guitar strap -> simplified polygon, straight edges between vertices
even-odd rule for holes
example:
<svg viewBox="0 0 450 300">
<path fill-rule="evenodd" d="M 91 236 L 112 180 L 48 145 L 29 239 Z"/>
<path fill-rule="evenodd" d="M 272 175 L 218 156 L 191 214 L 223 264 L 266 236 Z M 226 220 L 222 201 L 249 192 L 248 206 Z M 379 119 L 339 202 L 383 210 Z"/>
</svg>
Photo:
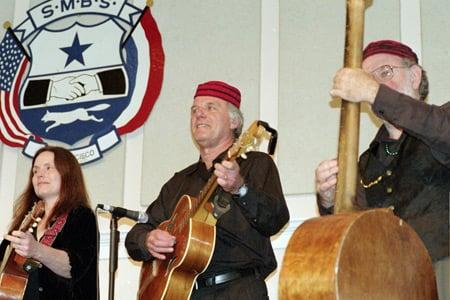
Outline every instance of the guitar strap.
<svg viewBox="0 0 450 300">
<path fill-rule="evenodd" d="M 218 219 L 224 214 L 229 211 L 231 207 L 230 203 L 232 200 L 232 198 L 230 194 L 225 192 L 222 188 L 222 187 L 219 186 L 216 190 L 215 194 L 212 200 L 214 204 L 213 214 L 216 219 Z"/>
<path fill-rule="evenodd" d="M 65 214 L 58 216 L 56 220 L 50 228 L 46 230 L 40 242 L 45 245 L 50 246 L 52 245 L 58 234 L 63 228 L 67 220 L 68 215 L 66 212 Z"/>
<path fill-rule="evenodd" d="M 226 192 L 222 189 L 223 188 L 219 186 L 217 187 L 215 195 L 212 200 L 214 204 L 214 207 L 213 214 L 216 219 L 218 219 L 224 214 L 229 211 L 231 207 L 232 195 Z M 243 158 L 239 157 L 235 160 L 239 165 L 241 169 L 241 175 L 244 179 L 247 178 L 247 174 L 248 174 L 251 166 L 250 164 L 245 168 L 242 167 L 241 163 Z"/>
<path fill-rule="evenodd" d="M 61 231 L 65 224 L 67 220 L 68 215 L 67 213 L 60 216 L 58 216 L 56 220 L 50 228 L 46 230 L 43 236 L 40 241 L 40 243 L 45 244 L 43 245 L 51 246 L 56 238 L 59 232 Z M 38 261 L 31 258 L 27 258 L 23 264 L 23 268 L 27 273 L 31 273 L 38 269 L 42 267 L 42 264 Z"/>
</svg>

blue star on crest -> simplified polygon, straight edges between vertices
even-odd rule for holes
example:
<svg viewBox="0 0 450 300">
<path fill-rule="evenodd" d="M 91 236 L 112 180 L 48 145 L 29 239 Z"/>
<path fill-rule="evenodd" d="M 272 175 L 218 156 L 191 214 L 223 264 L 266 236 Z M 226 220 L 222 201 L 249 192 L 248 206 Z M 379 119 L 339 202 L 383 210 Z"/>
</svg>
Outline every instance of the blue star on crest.
<svg viewBox="0 0 450 300">
<path fill-rule="evenodd" d="M 79 38 L 78 37 L 78 33 L 76 33 L 76 34 L 73 41 L 71 46 L 69 47 L 59 48 L 63 51 L 68 55 L 67 60 L 65 66 L 66 68 L 72 61 L 76 60 L 82 64 L 84 65 L 84 63 L 83 52 L 93 44 L 80 44 Z"/>
</svg>

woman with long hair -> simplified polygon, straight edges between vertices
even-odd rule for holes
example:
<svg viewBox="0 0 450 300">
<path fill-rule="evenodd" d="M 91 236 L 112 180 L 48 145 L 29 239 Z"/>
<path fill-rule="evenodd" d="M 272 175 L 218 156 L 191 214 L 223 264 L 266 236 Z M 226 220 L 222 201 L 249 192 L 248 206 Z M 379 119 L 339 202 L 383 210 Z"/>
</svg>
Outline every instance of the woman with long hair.
<svg viewBox="0 0 450 300">
<path fill-rule="evenodd" d="M 49 146 L 39 149 L 33 159 L 27 186 L 16 202 L 14 208 L 14 215 L 8 232 L 5 236 L 0 249 L 1 258 L 8 243 L 14 249 L 15 253 L 25 258 L 32 259 L 43 265 L 30 273 L 24 294 L 24 299 L 96 299 L 98 295 L 98 247 L 97 243 L 98 229 L 95 215 L 90 206 L 89 200 L 80 165 L 70 151 L 60 147 Z M 18 230 L 23 220 L 36 202 L 43 201 L 45 209 L 42 219 L 38 224 L 34 234 Z"/>
</svg>

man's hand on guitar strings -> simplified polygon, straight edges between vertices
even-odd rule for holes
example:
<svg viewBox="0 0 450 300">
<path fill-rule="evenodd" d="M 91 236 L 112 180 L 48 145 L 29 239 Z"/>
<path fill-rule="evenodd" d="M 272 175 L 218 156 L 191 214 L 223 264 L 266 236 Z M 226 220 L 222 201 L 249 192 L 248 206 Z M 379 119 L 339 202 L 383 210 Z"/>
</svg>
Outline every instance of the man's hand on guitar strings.
<svg viewBox="0 0 450 300">
<path fill-rule="evenodd" d="M 174 250 L 174 246 L 176 242 L 176 238 L 168 232 L 160 229 L 156 229 L 147 233 L 146 242 L 146 246 L 151 255 L 156 258 L 162 260 L 166 260 L 166 255 L 163 253 L 172 253 Z"/>
</svg>

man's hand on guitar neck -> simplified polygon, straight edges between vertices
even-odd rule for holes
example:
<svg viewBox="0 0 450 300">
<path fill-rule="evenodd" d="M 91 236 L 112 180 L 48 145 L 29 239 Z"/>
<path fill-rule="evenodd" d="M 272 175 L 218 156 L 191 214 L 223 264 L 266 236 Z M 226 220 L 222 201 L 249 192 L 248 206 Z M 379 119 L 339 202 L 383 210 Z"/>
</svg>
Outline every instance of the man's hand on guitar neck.
<svg viewBox="0 0 450 300">
<path fill-rule="evenodd" d="M 220 163 L 221 164 L 217 163 L 213 166 L 215 167 L 214 173 L 217 177 L 217 183 L 222 187 L 224 191 L 234 194 L 238 193 L 240 187 L 244 184 L 244 180 L 240 174 L 240 168 L 236 161 L 227 161 L 225 160 Z"/>
<path fill-rule="evenodd" d="M 174 246 L 176 242 L 175 236 L 172 235 L 166 231 L 159 229 L 155 229 L 147 233 L 146 240 L 146 245 L 147 249 L 154 258 L 162 260 L 166 259 L 165 253 L 172 253 L 174 250 Z"/>
</svg>

